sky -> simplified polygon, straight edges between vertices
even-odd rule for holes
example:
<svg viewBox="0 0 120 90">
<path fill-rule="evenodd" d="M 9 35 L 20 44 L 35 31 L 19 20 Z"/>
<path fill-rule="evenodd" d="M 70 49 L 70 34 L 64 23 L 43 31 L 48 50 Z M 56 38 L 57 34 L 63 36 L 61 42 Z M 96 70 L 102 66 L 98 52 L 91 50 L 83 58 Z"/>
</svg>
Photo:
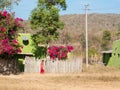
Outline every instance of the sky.
<svg viewBox="0 0 120 90">
<path fill-rule="evenodd" d="M 71 14 L 83 14 L 85 13 L 84 9 L 84 5 L 89 4 L 89 9 L 88 13 L 111 13 L 120 14 L 120 0 L 66 0 L 67 6 L 67 10 L 63 11 L 60 11 L 60 15 Z M 12 12 L 15 12 L 15 16 L 18 17 L 25 19 L 23 20 L 28 20 L 29 16 L 30 18 L 31 11 L 35 8 L 37 4 L 37 0 L 21 0 L 19 4 L 20 5 L 14 5 L 13 8 Z"/>
</svg>

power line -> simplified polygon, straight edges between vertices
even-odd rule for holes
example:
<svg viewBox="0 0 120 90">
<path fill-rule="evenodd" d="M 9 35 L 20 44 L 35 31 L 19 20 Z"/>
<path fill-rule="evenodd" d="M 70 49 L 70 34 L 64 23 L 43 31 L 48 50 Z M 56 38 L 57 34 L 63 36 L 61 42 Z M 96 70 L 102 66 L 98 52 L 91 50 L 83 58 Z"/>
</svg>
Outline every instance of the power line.
<svg viewBox="0 0 120 90">
<path fill-rule="evenodd" d="M 115 9 L 117 8 L 98 8 L 96 9 L 88 9 L 91 11 L 97 11 L 95 10 L 104 11 L 116 11 L 116 10 L 120 11 L 120 8 Z M 82 10 L 86 10 L 84 9 L 79 9 Z"/>
</svg>

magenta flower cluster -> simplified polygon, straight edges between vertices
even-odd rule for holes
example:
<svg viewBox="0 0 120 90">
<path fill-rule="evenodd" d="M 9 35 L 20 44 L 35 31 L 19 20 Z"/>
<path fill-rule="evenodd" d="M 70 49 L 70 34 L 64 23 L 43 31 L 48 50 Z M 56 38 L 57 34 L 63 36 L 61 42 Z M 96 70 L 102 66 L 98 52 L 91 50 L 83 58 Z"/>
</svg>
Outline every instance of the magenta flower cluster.
<svg viewBox="0 0 120 90">
<path fill-rule="evenodd" d="M 12 55 L 16 54 L 21 52 L 21 47 L 18 42 L 17 39 L 17 32 L 19 29 L 23 29 L 24 27 L 22 25 L 23 19 L 19 18 L 14 18 L 14 14 L 10 13 L 6 11 L 2 11 L 4 12 L 0 12 L 0 56 L 5 56 L 6 54 L 6 57 Z"/>
<path fill-rule="evenodd" d="M 60 60 L 67 59 L 68 55 L 67 57 L 68 53 L 69 52 L 70 52 L 74 49 L 73 46 L 52 46 L 48 48 L 48 54 L 52 60 L 55 60 L 57 57 L 59 61 Z"/>
</svg>

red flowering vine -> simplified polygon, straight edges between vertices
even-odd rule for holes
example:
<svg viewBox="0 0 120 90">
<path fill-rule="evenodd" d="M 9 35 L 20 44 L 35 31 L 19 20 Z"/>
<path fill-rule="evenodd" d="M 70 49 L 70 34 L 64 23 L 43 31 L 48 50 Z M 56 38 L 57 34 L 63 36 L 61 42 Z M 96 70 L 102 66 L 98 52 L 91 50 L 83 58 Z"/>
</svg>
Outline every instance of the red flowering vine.
<svg viewBox="0 0 120 90">
<path fill-rule="evenodd" d="M 0 57 L 2 58 L 9 57 L 13 56 L 13 55 L 21 52 L 21 47 L 18 42 L 16 38 L 17 38 L 17 32 L 19 29 L 23 29 L 22 23 L 23 19 L 19 18 L 14 18 L 14 15 L 13 14 L 6 11 L 2 11 L 4 12 L 0 12 Z"/>
<path fill-rule="evenodd" d="M 70 53 L 73 49 L 73 46 L 65 46 L 67 47 L 63 46 L 52 46 L 48 48 L 48 54 L 52 60 L 55 60 L 57 58 L 60 60 L 67 59 L 67 55 L 69 51 Z"/>
</svg>

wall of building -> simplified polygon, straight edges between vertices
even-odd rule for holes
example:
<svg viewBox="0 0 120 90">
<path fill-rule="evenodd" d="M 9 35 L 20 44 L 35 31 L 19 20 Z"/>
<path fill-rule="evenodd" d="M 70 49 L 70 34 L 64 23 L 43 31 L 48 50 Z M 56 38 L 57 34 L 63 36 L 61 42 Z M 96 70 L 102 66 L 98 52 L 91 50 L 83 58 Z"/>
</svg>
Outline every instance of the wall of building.
<svg viewBox="0 0 120 90">
<path fill-rule="evenodd" d="M 22 54 L 32 54 L 33 52 L 34 47 L 35 49 L 34 43 L 31 36 L 33 36 L 29 33 L 19 33 L 18 40 L 19 43 L 21 43 L 19 44 L 23 46 L 22 50 Z"/>
<path fill-rule="evenodd" d="M 113 44 L 112 51 L 112 56 L 109 61 L 108 64 L 108 66 L 112 66 L 120 68 L 120 40 L 116 40 Z"/>
</svg>

